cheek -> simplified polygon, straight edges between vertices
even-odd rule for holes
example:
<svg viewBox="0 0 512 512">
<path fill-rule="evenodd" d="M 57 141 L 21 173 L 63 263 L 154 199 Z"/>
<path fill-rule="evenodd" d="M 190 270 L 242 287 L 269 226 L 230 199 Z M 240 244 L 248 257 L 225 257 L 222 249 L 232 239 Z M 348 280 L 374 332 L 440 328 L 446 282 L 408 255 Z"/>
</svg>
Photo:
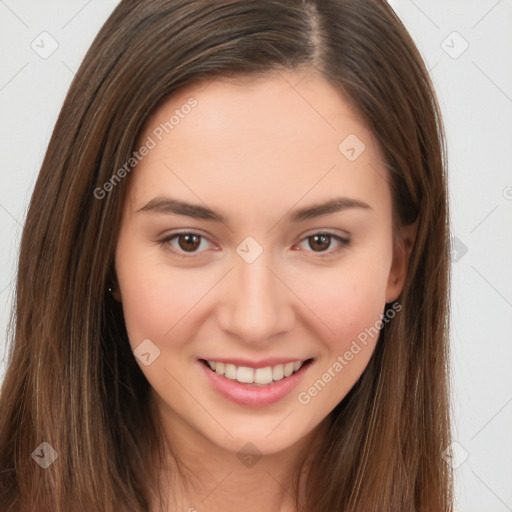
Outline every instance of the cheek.
<svg viewBox="0 0 512 512">
<path fill-rule="evenodd" d="M 342 353 L 347 350 L 353 340 L 367 329 L 375 325 L 378 321 L 385 308 L 385 294 L 388 274 L 386 261 L 380 261 L 370 265 L 368 261 L 362 258 L 357 262 L 348 262 L 336 269 L 324 269 L 320 272 L 316 272 L 314 279 L 309 279 L 301 284 L 300 296 L 308 298 L 305 302 L 324 327 L 321 329 L 325 334 L 321 340 L 330 352 Z"/>
<path fill-rule="evenodd" d="M 309 419 L 311 427 L 318 418 L 324 418 L 350 391 L 367 366 L 377 342 L 381 325 L 380 321 L 385 307 L 385 292 L 387 277 L 381 266 L 347 265 L 346 269 L 317 275 L 314 286 L 309 285 L 308 305 L 321 320 L 317 332 L 325 333 L 317 338 L 321 355 L 316 369 L 302 386 L 297 395 L 298 402 L 305 407 L 304 413 Z"/>
<path fill-rule="evenodd" d="M 185 270 L 173 270 L 156 259 L 154 251 L 138 251 L 133 245 L 130 251 L 123 251 L 123 244 L 120 243 L 116 258 L 116 272 L 121 292 L 123 309 L 126 326 L 132 348 L 143 340 L 147 338 L 159 343 L 171 339 L 173 329 L 185 318 L 187 313 L 205 292 L 205 284 L 199 279 L 194 278 Z"/>
</svg>

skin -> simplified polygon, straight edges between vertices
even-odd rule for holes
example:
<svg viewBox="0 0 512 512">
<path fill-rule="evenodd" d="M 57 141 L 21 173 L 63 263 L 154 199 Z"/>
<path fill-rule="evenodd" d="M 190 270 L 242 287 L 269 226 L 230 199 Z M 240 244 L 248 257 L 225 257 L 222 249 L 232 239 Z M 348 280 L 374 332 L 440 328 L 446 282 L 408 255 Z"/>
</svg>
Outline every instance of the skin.
<svg viewBox="0 0 512 512">
<path fill-rule="evenodd" d="M 399 243 L 394 246 L 391 193 L 383 156 L 371 132 L 336 89 L 314 72 L 281 72 L 258 79 L 200 82 L 180 90 L 159 107 L 147 122 L 141 141 L 193 96 L 199 104 L 144 158 L 130 176 L 116 250 L 117 298 L 122 303 L 132 350 L 149 338 L 161 353 L 148 367 L 138 362 L 152 387 L 155 409 L 164 426 L 166 440 L 187 467 L 187 485 L 180 479 L 164 491 L 175 497 L 168 510 L 228 511 L 292 510 L 290 477 L 302 453 L 312 454 L 329 424 L 331 410 L 342 400 L 363 372 L 375 347 L 376 336 L 306 405 L 296 398 L 325 373 L 364 329 L 376 324 L 387 303 L 397 299 L 403 287 L 414 228 L 397 231 Z M 197 358 L 245 358 L 256 361 L 268 357 L 315 358 L 301 384 L 283 399 L 268 407 L 254 408 L 232 403 L 212 389 Z M 159 195 L 209 207 L 225 216 L 226 223 L 154 211 L 138 211 Z M 287 217 L 292 210 L 342 196 L 364 202 L 370 208 L 351 208 L 292 224 Z M 355 134 L 367 147 L 355 161 L 349 161 L 337 147 L 350 134 Z M 235 250 L 248 235 L 254 238 L 264 251 L 253 263 L 246 262 Z M 245 467 L 236 454 L 249 441 L 263 457 L 251 467 Z M 160 244 L 161 239 L 183 229 L 201 235 L 194 250 L 182 236 Z M 333 238 L 315 243 L 310 237 L 326 231 L 351 240 L 346 247 Z"/>
</svg>

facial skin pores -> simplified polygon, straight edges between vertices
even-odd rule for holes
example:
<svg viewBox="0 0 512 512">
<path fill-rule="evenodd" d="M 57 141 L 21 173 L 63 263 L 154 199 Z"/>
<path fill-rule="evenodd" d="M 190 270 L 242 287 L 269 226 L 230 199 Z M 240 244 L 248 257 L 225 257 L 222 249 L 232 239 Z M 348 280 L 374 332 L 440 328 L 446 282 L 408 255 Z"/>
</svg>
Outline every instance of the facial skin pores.
<svg viewBox="0 0 512 512">
<path fill-rule="evenodd" d="M 378 329 L 371 329 L 382 317 L 386 303 L 398 298 L 405 278 L 406 260 L 404 251 L 393 245 L 392 200 L 385 162 L 372 134 L 336 89 L 315 73 L 280 72 L 263 78 L 235 81 L 224 79 L 193 84 L 174 94 L 153 113 L 139 139 L 143 141 L 193 96 L 198 104 L 142 159 L 131 173 L 116 252 L 117 298 L 122 304 L 132 350 L 144 343 L 146 359 L 137 359 L 150 384 L 170 441 L 185 458 L 203 460 L 205 452 L 216 458 L 218 467 L 246 446 L 291 467 L 299 450 L 307 449 L 328 420 L 328 415 L 354 385 L 366 367 L 377 342 Z M 298 399 L 330 369 L 365 329 L 372 333 L 340 370 L 306 403 Z"/>
</svg>

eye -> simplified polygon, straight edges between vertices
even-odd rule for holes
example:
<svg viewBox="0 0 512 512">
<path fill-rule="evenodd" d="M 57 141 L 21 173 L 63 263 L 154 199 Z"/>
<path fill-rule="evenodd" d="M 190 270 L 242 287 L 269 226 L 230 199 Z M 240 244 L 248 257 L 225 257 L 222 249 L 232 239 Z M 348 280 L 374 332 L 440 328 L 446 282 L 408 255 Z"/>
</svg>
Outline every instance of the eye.
<svg viewBox="0 0 512 512">
<path fill-rule="evenodd" d="M 157 242 L 165 248 L 165 249 L 170 251 L 181 257 L 194 256 L 199 252 L 198 249 L 205 245 L 201 242 L 208 240 L 204 236 L 193 232 L 179 232 L 168 236 Z"/>
<path fill-rule="evenodd" d="M 189 257 L 197 256 L 201 253 L 200 248 L 204 248 L 203 242 L 210 243 L 205 236 L 196 233 L 187 231 L 172 234 L 158 241 L 161 246 L 180 257 Z M 319 232 L 308 236 L 303 239 L 300 244 L 307 242 L 313 253 L 318 253 L 319 256 L 335 254 L 350 244 L 350 240 L 335 234 L 327 232 Z M 329 250 L 334 240 L 338 246 L 333 250 Z"/>
<path fill-rule="evenodd" d="M 350 244 L 350 240 L 335 234 L 327 232 L 318 232 L 304 238 L 301 242 L 301 244 L 307 242 L 309 246 L 313 251 L 311 252 L 318 253 L 321 257 L 325 253 L 327 255 L 331 255 L 340 251 Z M 330 248 L 333 241 L 337 242 L 338 246 L 333 250 L 327 250 Z"/>
</svg>

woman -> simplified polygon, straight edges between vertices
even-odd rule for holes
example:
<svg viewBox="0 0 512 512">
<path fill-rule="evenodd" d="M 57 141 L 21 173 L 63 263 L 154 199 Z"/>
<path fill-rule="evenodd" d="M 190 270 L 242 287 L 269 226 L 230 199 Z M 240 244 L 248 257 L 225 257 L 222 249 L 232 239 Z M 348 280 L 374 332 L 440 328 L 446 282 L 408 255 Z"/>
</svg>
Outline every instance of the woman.
<svg viewBox="0 0 512 512">
<path fill-rule="evenodd" d="M 365 511 L 452 511 L 451 474 L 441 455 L 450 442 L 448 390 L 448 216 L 443 128 L 435 94 L 418 50 L 390 6 L 379 0 L 172 1 L 141 2 L 122 0 L 98 34 L 72 84 L 58 120 L 32 198 L 21 243 L 12 347 L 0 398 L 0 499 L 1 511 L 176 511 L 180 510 Z"/>
</svg>

